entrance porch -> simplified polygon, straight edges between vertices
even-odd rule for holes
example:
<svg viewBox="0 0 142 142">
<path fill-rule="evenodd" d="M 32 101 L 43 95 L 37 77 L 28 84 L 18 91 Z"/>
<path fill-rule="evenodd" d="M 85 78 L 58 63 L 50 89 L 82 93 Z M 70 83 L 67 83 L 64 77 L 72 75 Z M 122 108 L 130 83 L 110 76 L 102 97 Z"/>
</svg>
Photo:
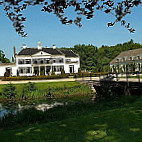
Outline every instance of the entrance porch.
<svg viewBox="0 0 142 142">
<path fill-rule="evenodd" d="M 43 75 L 44 76 L 49 75 L 51 68 L 52 70 L 51 66 L 37 66 L 33 67 L 33 75 L 39 76 Z"/>
</svg>

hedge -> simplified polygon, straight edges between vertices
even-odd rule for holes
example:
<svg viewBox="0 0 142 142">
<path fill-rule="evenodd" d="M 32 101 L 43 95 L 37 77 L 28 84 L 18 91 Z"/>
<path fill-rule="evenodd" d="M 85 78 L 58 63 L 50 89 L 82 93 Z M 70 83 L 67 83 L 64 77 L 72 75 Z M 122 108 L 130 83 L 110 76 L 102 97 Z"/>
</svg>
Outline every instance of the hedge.
<svg viewBox="0 0 142 142">
<path fill-rule="evenodd" d="M 81 73 L 77 74 L 79 73 L 75 74 L 71 74 L 75 77 L 73 78 L 84 77 L 91 77 L 89 76 L 93 77 L 97 77 L 103 75 L 107 75 L 109 73 L 107 72 L 94 73 L 84 72 L 85 73 Z"/>
<path fill-rule="evenodd" d="M 26 80 L 41 80 L 54 79 L 67 78 L 69 78 L 69 75 L 67 74 L 63 75 L 58 75 L 44 76 L 25 76 L 21 77 L 23 76 L 13 77 L 1 77 L 1 80 L 4 81 L 13 81 Z"/>
</svg>

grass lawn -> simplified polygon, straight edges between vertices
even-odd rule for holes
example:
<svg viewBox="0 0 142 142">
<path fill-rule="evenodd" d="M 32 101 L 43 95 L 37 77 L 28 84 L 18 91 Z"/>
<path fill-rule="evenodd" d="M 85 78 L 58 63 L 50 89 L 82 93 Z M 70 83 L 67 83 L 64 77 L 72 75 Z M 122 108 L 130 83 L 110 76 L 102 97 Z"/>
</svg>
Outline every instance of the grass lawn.
<svg viewBox="0 0 142 142">
<path fill-rule="evenodd" d="M 8 129 L 0 129 L 0 141 L 3 142 L 58 142 L 141 142 L 142 140 L 142 97 L 138 97 L 134 102 L 125 103 L 125 100 L 123 100 L 124 105 L 121 105 L 115 108 L 113 105 L 114 102 L 109 102 L 105 104 L 111 108 L 105 110 L 105 109 L 103 105 L 102 106 L 102 111 L 100 107 L 100 112 L 96 111 L 95 112 L 95 107 L 90 112 L 82 115 L 76 115 L 73 117 L 59 121 L 42 123 L 34 124 L 22 127 L 12 128 L 12 127 Z"/>
<path fill-rule="evenodd" d="M 40 89 L 45 89 L 49 87 L 53 88 L 60 87 L 64 87 L 64 86 L 68 87 L 72 87 L 80 84 L 76 82 L 43 82 L 41 83 L 34 83 L 37 88 Z M 13 85 L 17 88 L 16 89 L 18 92 L 21 91 L 24 84 L 15 84 Z M 0 85 L 0 91 L 2 91 L 2 89 L 5 85 L 6 87 L 6 84 L 2 85 Z"/>
<path fill-rule="evenodd" d="M 36 90 L 32 92 L 27 92 L 23 94 L 29 98 L 34 98 L 43 97 L 47 95 L 49 91 L 49 88 L 52 95 L 55 95 L 55 97 L 69 96 L 74 95 L 87 95 L 91 93 L 91 91 L 88 86 L 80 84 L 81 83 L 75 82 L 44 82 L 40 83 L 34 83 L 34 85 L 36 89 Z M 29 84 L 27 83 L 25 84 L 13 84 L 16 88 L 16 98 L 21 98 L 21 97 L 23 93 L 23 89 L 24 89 L 26 84 Z M 3 93 L 3 88 L 7 86 L 5 85 L 0 85 L 0 94 L 4 94 Z M 1 95 L 0 98 L 0 99 L 7 98 L 4 95 Z"/>
</svg>

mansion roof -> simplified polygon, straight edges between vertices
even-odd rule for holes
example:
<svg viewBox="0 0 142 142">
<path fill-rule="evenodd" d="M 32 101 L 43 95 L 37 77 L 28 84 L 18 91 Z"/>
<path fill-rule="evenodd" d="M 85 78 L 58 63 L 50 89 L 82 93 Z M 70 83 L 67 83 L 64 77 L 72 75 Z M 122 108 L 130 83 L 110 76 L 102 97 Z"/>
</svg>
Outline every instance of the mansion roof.
<svg viewBox="0 0 142 142">
<path fill-rule="evenodd" d="M 140 48 L 138 49 L 130 50 L 122 52 L 115 58 L 109 63 L 111 64 L 120 62 L 119 63 L 125 62 L 136 61 L 142 60 L 142 48 Z"/>
<path fill-rule="evenodd" d="M 76 55 L 72 50 L 61 50 L 50 48 L 44 48 L 40 49 L 34 48 L 24 48 L 26 49 L 22 49 L 17 55 L 33 55 L 39 52 L 39 51 L 43 51 L 49 54 L 54 55 L 65 55 L 67 57 L 78 57 L 77 53 Z"/>
<path fill-rule="evenodd" d="M 59 50 L 64 54 L 65 54 L 66 57 L 78 57 L 77 53 L 76 55 L 72 50 Z"/>
</svg>

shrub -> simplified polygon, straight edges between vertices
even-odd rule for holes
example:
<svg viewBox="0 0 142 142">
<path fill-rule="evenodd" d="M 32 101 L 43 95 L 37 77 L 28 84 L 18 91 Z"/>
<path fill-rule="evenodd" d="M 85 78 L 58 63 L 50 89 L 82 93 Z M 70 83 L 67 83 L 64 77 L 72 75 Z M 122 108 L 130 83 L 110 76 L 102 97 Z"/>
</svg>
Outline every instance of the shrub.
<svg viewBox="0 0 142 142">
<path fill-rule="evenodd" d="M 7 70 L 4 74 L 4 77 L 9 77 L 10 75 L 8 71 Z"/>
<path fill-rule="evenodd" d="M 19 77 L 21 76 L 15 77 L 5 77 L 7 78 L 3 77 L 1 78 L 3 82 L 4 81 L 12 81 L 25 80 L 40 80 L 53 79 L 67 78 L 70 76 L 67 74 L 63 75 L 65 76 L 60 75 L 56 75 L 44 76 L 31 76 L 27 77 L 29 76 L 25 76 Z"/>
<path fill-rule="evenodd" d="M 51 75 L 55 75 L 55 72 L 53 71 L 52 70 Z"/>
<path fill-rule="evenodd" d="M 30 83 L 24 84 L 22 91 L 22 98 L 27 98 L 28 94 L 30 94 L 35 91 L 37 90 L 37 89 L 34 83 L 28 82 Z"/>
<path fill-rule="evenodd" d="M 34 91 L 38 88 L 36 88 L 34 83 L 29 82 L 29 83 L 26 84 L 25 88 L 29 91 Z"/>
<path fill-rule="evenodd" d="M 81 76 L 82 72 L 81 73 L 81 68 L 79 68 L 78 71 L 78 75 Z"/>
<path fill-rule="evenodd" d="M 61 71 L 61 75 L 65 75 L 65 72 L 63 68 Z"/>
<path fill-rule="evenodd" d="M 16 94 L 16 90 L 15 92 L 16 87 L 10 83 L 10 84 L 5 85 L 5 87 L 3 89 L 3 95 L 7 98 L 12 99 L 10 98 L 15 98 Z"/>
<path fill-rule="evenodd" d="M 41 70 L 40 75 L 40 76 L 44 76 L 45 75 L 43 70 L 42 72 Z"/>
</svg>

